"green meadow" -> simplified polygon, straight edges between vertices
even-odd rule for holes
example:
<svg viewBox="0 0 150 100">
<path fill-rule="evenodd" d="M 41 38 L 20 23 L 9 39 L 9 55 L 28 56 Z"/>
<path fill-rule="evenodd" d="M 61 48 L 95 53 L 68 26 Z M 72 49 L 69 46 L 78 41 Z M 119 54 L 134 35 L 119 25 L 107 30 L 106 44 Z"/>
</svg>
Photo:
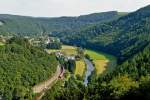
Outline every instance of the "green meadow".
<svg viewBox="0 0 150 100">
<path fill-rule="evenodd" d="M 88 54 L 93 61 L 93 62 L 95 66 L 97 76 L 98 75 L 103 73 L 104 71 L 109 70 L 113 70 L 115 66 L 115 64 L 114 62 L 116 62 L 116 58 L 115 57 L 108 54 L 102 52 L 98 52 L 91 50 L 85 50 L 85 54 Z M 112 65 L 112 62 L 114 65 L 113 66 L 108 66 L 111 64 Z"/>
<path fill-rule="evenodd" d="M 86 68 L 85 62 L 82 60 L 78 61 L 76 61 L 76 66 L 75 75 L 78 75 L 82 77 Z"/>
<path fill-rule="evenodd" d="M 49 49 L 49 51 L 50 53 L 59 51 L 67 55 L 72 55 L 77 54 L 76 47 L 67 45 L 62 45 L 62 48 L 59 50 L 53 49 Z"/>
</svg>

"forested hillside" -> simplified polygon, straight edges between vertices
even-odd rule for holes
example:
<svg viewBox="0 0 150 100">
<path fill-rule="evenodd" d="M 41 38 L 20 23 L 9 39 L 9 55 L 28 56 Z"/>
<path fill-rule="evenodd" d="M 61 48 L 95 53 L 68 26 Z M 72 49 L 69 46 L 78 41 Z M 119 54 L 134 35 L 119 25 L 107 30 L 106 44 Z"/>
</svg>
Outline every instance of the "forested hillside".
<svg viewBox="0 0 150 100">
<path fill-rule="evenodd" d="M 80 16 L 76 17 L 67 17 L 49 18 L 29 17 L 25 16 L 9 15 L 1 14 L 0 17 L 0 34 L 7 35 L 12 35 L 16 34 L 24 36 L 34 36 L 44 34 L 48 34 L 52 32 L 58 32 L 66 30 L 70 30 L 74 28 L 80 28 L 80 26 L 82 26 L 97 23 L 108 22 L 112 20 L 116 19 L 123 15 L 115 11 L 111 11 L 109 12 L 97 13 L 93 14 Z"/>
<path fill-rule="evenodd" d="M 105 53 L 110 53 L 118 57 L 118 64 L 113 72 L 109 73 L 105 75 L 99 76 L 99 78 L 94 77 L 90 78 L 90 83 L 87 88 L 75 79 L 71 77 L 69 81 L 65 85 L 62 91 L 54 90 L 59 92 L 54 94 L 54 99 L 69 100 L 125 100 L 150 100 L 150 85 L 149 87 L 150 81 L 150 26 L 150 5 L 137 11 L 120 18 L 118 20 L 103 24 L 97 24 L 94 26 L 90 26 L 80 30 L 81 31 L 66 32 L 54 34 L 56 36 L 60 37 L 63 42 L 69 44 L 81 46 L 107 52 Z M 43 99 L 44 100 L 48 97 L 52 97 L 50 95 L 51 91 L 49 91 Z"/>
<path fill-rule="evenodd" d="M 0 98 L 2 98 L 4 100 L 22 100 L 26 99 L 27 100 L 31 100 L 32 98 L 32 92 L 31 88 L 36 84 L 52 76 L 52 75 L 56 70 L 58 63 L 55 56 L 53 55 L 49 55 L 43 50 L 38 48 L 32 47 L 29 43 L 27 39 L 16 38 L 12 38 L 4 45 L 0 46 Z"/>
<path fill-rule="evenodd" d="M 60 100 L 131 100 L 129 99 L 138 100 L 150 100 L 150 33 L 150 5 L 133 12 L 125 15 L 120 14 L 116 12 L 107 12 L 75 17 L 46 18 L 38 18 L 18 16 L 0 15 L 0 34 L 8 34 L 36 36 L 36 35 L 54 33 L 49 36 L 55 36 L 60 38 L 63 43 L 77 46 L 98 51 L 102 51 L 106 53 L 114 55 L 118 58 L 118 62 L 116 66 L 113 71 L 108 73 L 95 76 L 94 71 L 89 80 L 88 86 L 86 86 L 73 75 L 75 74 L 68 73 L 60 80 L 49 90 L 45 90 L 45 94 L 42 99 L 45 100 L 49 99 Z M 62 61 L 63 57 L 59 57 L 62 59 L 56 59 L 55 55 L 49 55 L 42 49 L 31 46 L 27 39 L 16 38 L 12 38 L 5 43 L 5 41 L 0 47 L 0 98 L 8 100 L 18 100 L 22 99 L 33 100 L 32 92 L 31 88 L 36 84 L 52 76 L 55 71 L 59 60 L 63 62 L 66 60 Z M 71 62 L 67 61 L 62 65 L 66 68 L 66 73 L 69 68 L 65 67 Z M 90 58 L 92 56 L 86 55 Z"/>
<path fill-rule="evenodd" d="M 136 53 L 137 52 L 141 50 L 149 43 L 150 39 L 150 6 L 145 7 L 135 12 L 129 14 L 120 18 L 117 20 L 111 22 L 100 24 L 98 24 L 86 27 L 80 29 L 80 31 L 66 31 L 55 34 L 52 35 L 60 37 L 63 42 L 69 44 L 73 44 L 77 45 L 94 49 L 104 51 L 108 53 L 110 53 L 118 57 L 121 61 L 125 60 Z"/>
<path fill-rule="evenodd" d="M 150 98 L 149 94 L 150 92 L 150 85 L 149 87 L 150 81 L 150 56 L 150 45 L 148 45 L 148 46 L 144 48 L 145 49 L 141 51 L 120 65 L 117 66 L 115 71 L 104 76 L 102 76 L 97 79 L 92 79 L 90 84 L 86 87 L 79 82 L 75 79 L 71 77 L 66 83 L 64 88 L 61 87 L 57 85 L 53 88 L 55 88 L 53 91 L 55 91 L 54 94 L 51 89 L 44 97 L 43 100 L 46 100 L 46 98 L 52 98 L 55 100 L 132 100 L 130 99 L 137 100 L 149 100 Z M 58 90 L 61 88 L 61 91 Z"/>
<path fill-rule="evenodd" d="M 149 94 L 150 90 L 150 85 L 149 87 L 150 81 L 150 58 L 150 45 L 148 45 L 148 46 L 143 49 L 145 50 L 143 50 L 122 64 L 117 66 L 116 70 L 112 73 L 109 74 L 102 78 L 100 78 L 94 82 L 89 85 L 88 94 L 89 95 L 91 95 L 88 98 L 93 100 L 98 99 L 104 100 L 109 99 L 118 99 L 125 100 L 132 99 L 149 100 L 150 98 Z M 101 95 L 96 95 L 99 94 Z"/>
</svg>

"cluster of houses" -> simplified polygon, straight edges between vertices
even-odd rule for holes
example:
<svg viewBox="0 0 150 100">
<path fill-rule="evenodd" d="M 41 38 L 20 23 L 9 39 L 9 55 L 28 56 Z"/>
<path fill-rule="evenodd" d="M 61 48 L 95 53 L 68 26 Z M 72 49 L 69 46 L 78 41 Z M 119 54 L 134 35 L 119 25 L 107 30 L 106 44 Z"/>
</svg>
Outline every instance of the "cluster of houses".
<svg viewBox="0 0 150 100">
<path fill-rule="evenodd" d="M 64 57 L 65 57 L 65 61 L 71 60 L 75 60 L 75 55 L 64 55 L 61 51 L 57 51 L 56 53 L 55 51 L 55 54 L 57 58 Z"/>
<path fill-rule="evenodd" d="M 50 43 L 53 43 L 57 41 L 57 42 L 61 42 L 60 41 L 58 38 L 46 36 L 40 36 L 42 37 L 34 38 L 30 38 L 29 41 L 32 45 L 37 46 L 42 45 L 40 44 L 47 45 Z"/>
<path fill-rule="evenodd" d="M 59 38 L 51 37 L 47 37 L 45 40 L 45 44 L 51 43 L 56 42 L 54 41 L 60 42 L 60 39 Z"/>
</svg>

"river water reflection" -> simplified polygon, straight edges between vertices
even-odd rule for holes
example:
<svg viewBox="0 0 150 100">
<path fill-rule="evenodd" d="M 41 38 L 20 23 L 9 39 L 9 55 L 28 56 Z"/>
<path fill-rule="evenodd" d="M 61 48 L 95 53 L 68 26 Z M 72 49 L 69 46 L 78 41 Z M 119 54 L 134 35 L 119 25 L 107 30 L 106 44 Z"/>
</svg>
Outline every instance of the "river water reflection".
<svg viewBox="0 0 150 100">
<path fill-rule="evenodd" d="M 87 86 L 88 82 L 88 78 L 92 73 L 93 70 L 94 72 L 94 67 L 90 60 L 89 60 L 85 58 L 84 59 L 84 60 L 86 64 L 87 69 L 86 70 L 84 81 L 84 85 Z"/>
</svg>

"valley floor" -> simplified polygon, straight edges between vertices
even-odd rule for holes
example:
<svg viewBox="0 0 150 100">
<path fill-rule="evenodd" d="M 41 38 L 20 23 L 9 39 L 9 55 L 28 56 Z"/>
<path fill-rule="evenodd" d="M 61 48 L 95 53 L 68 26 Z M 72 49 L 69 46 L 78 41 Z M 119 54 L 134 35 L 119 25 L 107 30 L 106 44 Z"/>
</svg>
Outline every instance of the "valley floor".
<svg viewBox="0 0 150 100">
<path fill-rule="evenodd" d="M 75 75 L 80 75 L 82 77 L 86 68 L 86 66 L 84 60 L 79 60 L 81 61 L 76 61 L 76 66 Z"/>
<path fill-rule="evenodd" d="M 84 54 L 88 54 L 92 60 L 90 61 L 89 59 L 89 62 L 94 65 L 92 65 L 96 71 L 96 74 L 97 76 L 104 73 L 105 71 L 109 71 L 114 69 L 114 67 L 116 64 L 116 59 L 115 57 L 108 54 L 102 53 L 103 52 L 98 52 L 91 50 L 86 49 L 84 53 Z M 40 93 L 50 88 L 54 82 L 55 81 L 58 79 L 59 75 L 61 72 L 59 65 L 57 69 L 57 70 L 53 77 L 49 79 L 48 80 L 34 86 L 33 88 L 33 92 L 36 93 Z M 89 71 L 87 67 L 88 66 L 90 65 L 85 65 L 88 63 L 85 63 L 84 59 L 82 59 L 75 61 L 76 63 L 75 73 L 74 73 L 77 77 L 78 75 L 85 80 L 85 76 L 87 76 L 87 71 L 88 73 Z M 48 50 L 47 49 L 48 53 L 58 52 L 58 51 L 63 53 L 66 56 L 77 55 L 77 51 L 76 47 L 72 46 L 63 45 L 62 48 L 63 49 L 57 50 L 51 50 L 53 49 Z M 88 78 L 91 74 L 87 77 L 87 81 L 88 83 Z M 93 69 L 92 71 L 90 71 L 90 73 L 92 73 Z"/>
<path fill-rule="evenodd" d="M 107 54 L 106 54 L 102 52 L 98 52 L 91 50 L 87 50 L 86 49 L 85 54 L 88 54 L 90 57 L 91 58 L 96 70 L 96 74 L 99 75 L 104 73 L 102 72 L 108 71 L 112 71 L 116 65 L 116 58 L 114 56 Z"/>
</svg>

